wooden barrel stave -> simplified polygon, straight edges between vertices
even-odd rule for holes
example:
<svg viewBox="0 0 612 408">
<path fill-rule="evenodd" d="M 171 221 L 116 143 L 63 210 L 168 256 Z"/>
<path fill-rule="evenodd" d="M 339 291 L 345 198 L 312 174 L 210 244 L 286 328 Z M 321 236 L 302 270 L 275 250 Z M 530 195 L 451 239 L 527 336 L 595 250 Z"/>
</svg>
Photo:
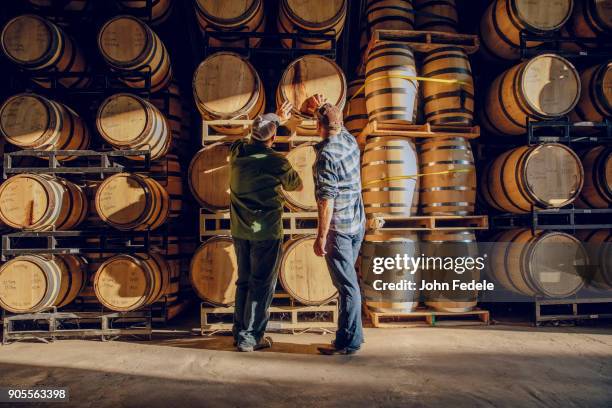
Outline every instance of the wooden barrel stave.
<svg viewBox="0 0 612 408">
<path fill-rule="evenodd" d="M 282 0 L 280 4 L 278 24 L 277 25 L 279 33 L 287 33 L 306 32 L 316 34 L 320 34 L 335 35 L 336 41 L 340 38 L 345 24 L 347 8 L 347 0 L 318 0 L 312 1 L 307 4 L 303 2 L 292 0 Z M 330 49 L 332 45 L 331 41 L 319 39 L 305 38 L 301 38 L 295 41 L 291 39 L 281 39 L 282 45 L 287 48 L 314 49 Z"/>
<path fill-rule="evenodd" d="M 265 93 L 262 82 L 253 66 L 244 58 L 238 54 L 227 52 L 219 52 L 210 56 L 202 62 L 196 70 L 193 81 L 193 89 L 196 105 L 204 120 L 235 119 L 253 119 L 263 112 L 265 105 Z M 240 126 L 231 126 L 213 126 L 215 130 L 227 134 L 245 134 L 246 130 Z M 229 88 L 223 84 L 234 83 L 233 87 Z"/>
<path fill-rule="evenodd" d="M 422 143 L 419 150 L 420 172 L 420 189 L 419 193 L 421 213 L 425 215 L 470 215 L 474 213 L 476 197 L 476 171 L 470 143 L 464 138 L 458 137 L 456 138 L 438 138 Z M 451 173 L 445 174 L 435 174 L 447 171 Z"/>
<path fill-rule="evenodd" d="M 365 11 L 369 29 L 371 34 L 378 30 L 413 30 L 415 22 L 414 9 L 412 0 L 368 0 Z"/>
<path fill-rule="evenodd" d="M 455 0 L 415 0 L 414 6 L 416 10 L 416 15 L 415 26 L 419 30 L 442 32 L 457 33 L 458 21 L 458 17 L 457 8 Z"/>
<path fill-rule="evenodd" d="M 229 162 L 230 146 L 226 144 L 213 144 L 215 145 L 206 146 L 197 153 L 192 160 L 189 169 L 189 185 L 193 195 L 201 206 L 215 212 L 224 212 L 229 210 L 230 204 L 230 171 Z"/>
<path fill-rule="evenodd" d="M 410 47 L 401 44 L 386 42 L 380 42 L 370 50 L 366 66 L 366 83 L 365 90 L 366 106 L 370 122 L 411 124 L 415 122 L 417 107 L 418 82 L 412 79 L 402 78 L 406 76 L 413 77 L 417 75 L 413 51 Z"/>
<path fill-rule="evenodd" d="M 488 184 L 481 187 L 487 192 L 483 195 L 490 200 L 489 204 L 510 213 L 531 213 L 532 206 L 538 208 L 558 208 L 572 203 L 579 196 L 584 180 L 584 172 L 578 156 L 566 146 L 554 143 L 540 145 L 524 146 L 507 151 L 496 159 L 489 168 L 487 178 Z"/>
<path fill-rule="evenodd" d="M 240 2 L 232 1 L 220 2 L 212 0 L 196 0 L 194 5 L 199 26 L 202 32 L 209 33 L 208 45 L 215 47 L 243 47 L 247 45 L 246 40 L 235 37 L 215 38 L 214 32 L 264 32 L 266 20 L 265 17 L 263 0 L 251 0 L 244 2 Z M 250 38 L 248 41 L 248 47 L 258 47 L 261 43 L 262 39 L 256 38 Z"/>
<path fill-rule="evenodd" d="M 169 55 L 164 45 L 156 34 L 145 24 L 136 18 L 129 16 L 117 16 L 110 20 L 103 26 L 98 35 L 98 47 L 105 61 L 113 70 L 135 74 L 131 76 L 127 75 L 120 79 L 128 86 L 135 88 L 144 88 L 150 85 L 151 92 L 157 92 L 167 87 L 172 79 L 172 69 Z"/>
<path fill-rule="evenodd" d="M 337 291 L 333 284 L 329 270 L 324 258 L 314 256 L 314 246 L 315 236 L 305 236 L 290 240 L 285 243 L 280 265 L 279 279 L 283 288 L 292 298 L 305 305 L 319 305 L 327 303 L 337 296 Z"/>
<path fill-rule="evenodd" d="M 282 190 L 282 194 L 288 207 L 295 211 L 317 211 L 317 203 L 315 195 L 315 189 L 313 167 L 316 161 L 317 155 L 316 151 L 313 145 L 301 145 L 287 152 L 286 157 L 292 167 L 300 176 L 303 185 L 303 189 L 299 191 L 288 191 Z"/>
<path fill-rule="evenodd" d="M 577 206 L 584 208 L 599 208 L 604 209 L 612 206 L 612 148 L 605 146 L 597 146 L 580 152 L 581 161 L 584 169 L 584 184 L 577 202 Z"/>
<path fill-rule="evenodd" d="M 582 85 L 582 90 L 580 99 L 571 115 L 571 119 L 576 122 L 583 121 L 602 122 L 607 119 L 612 118 L 612 62 L 593 66 L 581 71 L 580 78 Z"/>
<path fill-rule="evenodd" d="M 558 118 L 572 111 L 578 102 L 581 90 L 580 79 L 577 71 L 571 63 L 562 57 L 552 54 L 543 54 L 517 65 L 506 71 L 495 79 L 487 92 L 481 117 L 482 124 L 489 131 L 497 134 L 516 135 L 525 134 L 527 127 L 527 122 Z"/>
<path fill-rule="evenodd" d="M 85 123 L 80 116 L 66 106 L 36 94 L 23 93 L 13 96 L 6 100 L 0 108 L 0 132 L 8 142 L 24 149 L 48 150 L 84 150 L 89 146 L 90 136 Z M 57 159 L 66 161 L 75 159 L 75 156 L 57 156 Z"/>
<path fill-rule="evenodd" d="M 363 186 L 362 191 L 365 211 L 367 215 L 380 214 L 399 214 L 407 216 L 416 215 L 419 201 L 419 181 L 417 177 L 411 178 L 404 178 L 408 176 L 416 176 L 419 172 L 419 163 L 415 146 L 409 138 L 391 137 L 369 138 L 362 156 L 362 180 Z"/>
<path fill-rule="evenodd" d="M 230 306 L 234 304 L 235 300 L 236 282 L 238 278 L 238 267 L 236 255 L 233 243 L 231 237 L 219 236 L 210 239 L 203 243 L 195 253 L 191 261 L 189 277 L 192 286 L 197 295 L 203 300 L 216 306 Z"/>
<path fill-rule="evenodd" d="M 591 274 L 586 278 L 588 286 L 597 289 L 607 291 L 612 290 L 612 233 L 608 230 L 581 230 L 576 232 L 576 237 L 581 240 L 588 254 L 590 270 Z"/>
<path fill-rule="evenodd" d="M 57 78 L 57 84 L 67 88 L 82 88 L 89 85 L 90 79 L 86 74 L 89 68 L 81 52 L 72 39 L 59 27 L 53 23 L 38 16 L 27 14 L 13 18 L 2 29 L 1 40 L 2 51 L 11 61 L 25 69 L 33 72 L 34 76 L 33 81 L 45 88 L 51 88 L 56 83 L 48 74 L 53 71 L 72 75 Z"/>
<path fill-rule="evenodd" d="M 358 144 L 362 150 L 366 144 L 365 137 L 360 137 L 368 122 L 368 115 L 365 100 L 365 78 L 359 78 L 359 79 L 352 81 L 348 84 L 348 97 L 344 113 L 344 123 L 345 127 L 352 135 L 356 137 Z"/>
</svg>

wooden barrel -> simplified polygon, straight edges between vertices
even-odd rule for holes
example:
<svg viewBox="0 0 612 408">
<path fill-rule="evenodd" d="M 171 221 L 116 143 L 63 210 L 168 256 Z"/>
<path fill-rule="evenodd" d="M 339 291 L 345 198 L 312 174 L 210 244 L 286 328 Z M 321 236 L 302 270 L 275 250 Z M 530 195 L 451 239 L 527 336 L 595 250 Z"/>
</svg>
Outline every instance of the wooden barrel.
<svg viewBox="0 0 612 408">
<path fill-rule="evenodd" d="M 88 209 L 88 203 L 84 191 L 78 186 L 64 179 L 48 175 L 26 174 L 19 174 L 5 181 L 0 187 L 0 218 L 6 224 L 14 228 L 30 230 L 68 230 L 75 227 L 85 219 Z"/>
<path fill-rule="evenodd" d="M 315 94 L 323 94 L 330 103 L 343 110 L 346 101 L 347 93 L 346 79 L 342 70 L 335 62 L 325 57 L 316 55 L 307 55 L 297 59 L 290 64 L 283 74 L 277 90 L 276 97 L 277 106 L 281 106 L 286 100 L 294 105 L 293 114 L 295 118 L 303 120 L 314 120 L 314 112 L 309 111 L 307 104 L 308 99 Z M 307 133 L 316 132 L 316 125 L 302 125 L 298 128 Z"/>
<path fill-rule="evenodd" d="M 237 259 L 232 239 L 229 237 L 219 236 L 210 239 L 203 243 L 195 253 L 191 261 L 189 277 L 192 286 L 197 295 L 204 301 L 216 306 L 230 306 L 234 304 L 235 300 L 236 284 L 238 277 L 238 266 Z"/>
<path fill-rule="evenodd" d="M 577 200 L 577 206 L 585 208 L 600 208 L 604 209 L 612 206 L 612 147 L 608 146 L 598 146 L 579 152 L 584 170 L 584 185 L 581 191 L 580 196 Z"/>
<path fill-rule="evenodd" d="M 289 151 L 286 156 L 287 159 L 295 171 L 299 174 L 303 184 L 303 189 L 300 191 L 281 191 L 288 207 L 295 211 L 317 211 L 317 203 L 315 195 L 315 187 L 314 182 L 313 167 L 316 161 L 317 155 L 315 148 L 311 145 L 301 145 Z"/>
<path fill-rule="evenodd" d="M 12 313 L 32 313 L 39 312 L 52 307 L 62 307 L 72 302 L 79 294 L 86 282 L 86 272 L 85 261 L 80 257 L 73 255 L 23 255 L 10 260 L 0 267 L 0 307 Z"/>
<path fill-rule="evenodd" d="M 369 51 L 366 67 L 366 86 L 365 91 L 366 105 L 370 122 L 375 121 L 382 123 L 395 123 L 412 124 L 415 120 L 417 109 L 418 81 L 404 77 L 413 77 L 417 75 L 414 57 L 412 49 L 404 44 L 388 42 L 379 42 Z"/>
<path fill-rule="evenodd" d="M 106 23 L 99 32 L 98 39 L 98 47 L 106 63 L 114 70 L 129 73 L 121 79 L 127 86 L 137 88 L 148 88 L 149 84 L 152 92 L 156 92 L 166 87 L 172 79 L 172 69 L 169 55 L 164 45 L 156 34 L 144 23 L 134 17 L 128 16 L 117 16 Z"/>
<path fill-rule="evenodd" d="M 218 46 L 233 47 L 243 47 L 247 45 L 246 40 L 231 36 L 220 38 L 214 36 L 214 32 L 263 32 L 265 29 L 265 21 L 264 4 L 263 0 L 231 0 L 220 2 L 216 0 L 195 0 L 194 5 L 198 22 L 201 30 L 210 34 L 208 45 L 218 47 Z M 262 39 L 254 38 L 250 38 L 247 44 L 251 47 L 257 47 L 261 43 Z"/>
<path fill-rule="evenodd" d="M 420 210 L 423 215 L 470 215 L 474 213 L 476 197 L 476 171 L 470 143 L 465 138 L 457 137 L 455 138 L 432 138 L 421 144 L 419 152 L 420 172 L 422 176 L 420 180 Z"/>
<path fill-rule="evenodd" d="M 455 0 L 415 0 L 414 4 L 416 11 L 416 19 L 415 23 L 418 30 L 442 32 L 457 33 L 458 21 L 457 5 Z"/>
<path fill-rule="evenodd" d="M 579 74 L 571 63 L 562 57 L 552 54 L 543 54 L 509 69 L 495 79 L 488 91 L 484 103 L 482 122 L 486 129 L 497 134 L 517 135 L 524 134 L 527 128 L 527 121 L 534 121 L 558 118 L 572 111 L 580 97 L 581 87 Z"/>
<path fill-rule="evenodd" d="M 544 34 L 559 30 L 568 20 L 572 14 L 573 0 L 555 0 L 551 1 L 543 0 L 532 1 L 528 0 L 495 0 L 486 10 L 480 22 L 480 36 L 482 40 L 482 48 L 486 55 L 490 55 L 507 60 L 518 60 L 520 56 L 520 33 L 524 30 L 531 33 Z M 527 46 L 534 47 L 540 44 L 540 42 L 529 42 Z"/>
<path fill-rule="evenodd" d="M 96 125 L 99 133 L 105 141 L 118 150 L 132 149 L 139 150 L 149 150 L 153 161 L 159 159 L 167 154 L 172 144 L 172 134 L 167 120 L 153 104 L 135 95 L 122 93 L 110 96 L 101 104 L 96 117 Z M 132 159 L 143 160 L 143 156 L 133 156 Z"/>
<path fill-rule="evenodd" d="M 327 303 L 337 296 L 337 291 L 333 284 L 328 267 L 324 258 L 315 256 L 313 247 L 315 239 L 315 236 L 305 236 L 285 242 L 279 274 L 279 279 L 283 288 L 292 298 L 305 305 L 319 305 Z"/>
<path fill-rule="evenodd" d="M 214 144 L 206 146 L 197 153 L 192 160 L 189 169 L 189 185 L 193 195 L 201 206 L 211 211 L 220 212 L 228 211 L 230 206 L 230 168 L 229 164 L 230 146 L 227 144 Z"/>
<path fill-rule="evenodd" d="M 181 94 L 178 82 L 172 81 L 166 89 L 154 94 L 150 96 L 150 101 L 162 114 L 167 119 L 172 135 L 172 141 L 178 141 L 189 140 L 189 135 L 182 132 L 183 128 L 182 123 L 184 115 Z"/>
<path fill-rule="evenodd" d="M 344 113 L 344 123 L 345 127 L 351 134 L 355 136 L 361 149 L 366 145 L 365 137 L 359 137 L 368 123 L 368 117 L 365 100 L 364 78 L 360 78 L 352 81 L 348 84 L 348 97 Z"/>
<path fill-rule="evenodd" d="M 584 180 L 584 172 L 579 157 L 569 148 L 560 144 L 550 143 L 546 144 L 519 147 L 505 152 L 494 161 L 489 169 L 485 184 L 481 184 L 481 189 L 485 191 L 483 195 L 488 201 L 489 205 L 502 211 L 513 213 L 530 213 L 533 207 L 540 208 L 559 208 L 572 203 L 579 196 Z"/>
<path fill-rule="evenodd" d="M 415 22 L 414 8 L 412 0 L 367 0 L 366 13 L 367 20 L 370 31 L 373 34 L 375 30 L 413 30 Z"/>
<path fill-rule="evenodd" d="M 8 142 L 23 149 L 49 150 L 84 150 L 89 146 L 90 136 L 87 127 L 81 117 L 68 107 L 57 102 L 36 94 L 23 93 L 11 97 L 4 102 L 0 108 L 0 132 Z M 61 160 L 72 160 L 76 156 L 56 156 Z"/>
<path fill-rule="evenodd" d="M 244 58 L 238 54 L 226 52 L 219 52 L 208 57 L 201 63 L 194 74 L 193 89 L 196 105 L 204 120 L 235 119 L 253 119 L 263 112 L 265 105 L 265 93 L 263 85 L 254 67 Z M 245 127 L 235 126 L 213 126 L 220 132 L 230 134 L 245 134 Z M 225 85 L 232 83 L 231 87 Z"/>
<path fill-rule="evenodd" d="M 588 254 L 589 258 L 590 273 L 587 279 L 588 286 L 603 290 L 612 290 L 612 232 L 609 230 L 581 230 L 576 232 L 576 237 L 581 240 Z"/>
<path fill-rule="evenodd" d="M 160 254 L 152 253 L 151 254 L 117 255 L 110 258 L 101 264 L 94 277 L 94 289 L 96 296 L 101 304 L 110 310 L 122 312 L 133 311 L 152 304 L 158 300 L 165 294 L 169 284 L 169 277 L 170 267 L 164 258 Z"/>
<path fill-rule="evenodd" d="M 365 212 L 367 214 L 394 214 L 410 216 L 416 215 L 419 201 L 419 181 L 416 176 L 419 172 L 419 163 L 415 146 L 409 138 L 393 137 L 369 138 L 362 155 L 362 180 L 363 186 L 362 190 Z"/>
<path fill-rule="evenodd" d="M 281 0 L 280 5 L 278 23 L 278 29 L 279 33 L 290 33 L 303 32 L 317 34 L 335 35 L 336 41 L 340 38 L 345 24 L 347 9 L 347 0 L 313 0 L 306 2 L 299 0 Z M 332 42 L 321 39 L 309 38 L 301 38 L 295 41 L 291 39 L 280 39 L 283 46 L 287 48 L 320 49 L 330 49 L 332 46 Z"/>
<path fill-rule="evenodd" d="M 583 287 L 584 281 L 583 276 L 588 260 L 586 251 L 578 239 L 568 234 L 560 232 L 539 232 L 534 235 L 530 229 L 519 229 L 504 232 L 493 238 L 494 244 L 490 251 L 489 262 L 491 275 L 505 288 L 513 292 L 528 296 L 538 296 L 560 298 L 571 296 Z"/>
<path fill-rule="evenodd" d="M 474 110 L 474 86 L 469 58 L 461 48 L 449 46 L 440 48 L 428 53 L 423 61 L 422 70 L 422 76 L 427 78 L 460 81 L 460 83 L 450 84 L 425 81 L 422 84 L 425 121 L 433 125 L 472 125 Z"/>
<path fill-rule="evenodd" d="M 148 21 L 151 25 L 156 26 L 165 22 L 171 15 L 173 8 L 174 0 L 151 0 L 151 4 L 150 15 L 143 16 L 146 21 Z M 138 13 L 141 15 L 146 12 L 148 6 L 147 1 L 139 0 L 118 0 L 117 2 L 122 11 L 129 13 Z"/>
<path fill-rule="evenodd" d="M 26 0 L 29 5 L 35 9 L 41 11 L 46 12 L 59 9 L 64 11 L 75 12 L 79 12 L 86 11 L 92 3 L 90 0 L 64 0 L 59 2 L 52 0 Z"/>
<path fill-rule="evenodd" d="M 374 262 L 374 258 L 395 258 L 397 254 L 416 258 L 420 256 L 419 243 L 417 234 L 413 232 L 407 232 L 400 235 L 385 233 L 367 233 L 361 249 L 361 286 L 366 306 L 371 310 L 377 312 L 410 312 L 415 310 L 419 302 L 419 290 L 421 278 L 421 269 L 414 271 L 410 268 L 389 269 L 383 268 L 382 273 L 376 273 Z M 381 291 L 382 284 L 402 284 L 406 282 L 414 282 L 417 290 L 390 290 L 386 287 Z"/>
<path fill-rule="evenodd" d="M 584 121 L 601 122 L 612 117 L 612 61 L 608 63 L 597 65 L 581 71 L 580 76 L 583 90 L 579 101 L 571 116 L 572 121 Z"/>
<path fill-rule="evenodd" d="M 445 282 L 450 285 L 451 290 L 426 290 L 423 294 L 426 305 L 438 311 L 447 312 L 464 312 L 472 310 L 477 305 L 478 291 L 453 289 L 453 280 L 458 280 L 462 283 L 469 283 L 480 280 L 480 271 L 475 267 L 471 270 L 463 266 L 452 269 L 446 269 L 434 261 L 431 265 L 427 264 L 421 272 L 422 280 L 430 283 L 434 281 Z M 449 257 L 454 259 L 470 257 L 474 259 L 479 256 L 475 235 L 473 231 L 455 230 L 457 231 L 427 231 L 422 234 L 421 250 L 426 257 L 437 259 L 442 258 L 445 262 Z"/>
<path fill-rule="evenodd" d="M 612 0 L 575 0 L 574 9 L 571 18 L 566 27 L 570 35 L 583 38 L 592 38 L 608 36 L 612 35 Z"/>
<path fill-rule="evenodd" d="M 156 180 L 147 176 L 129 173 L 119 173 L 108 178 L 98 187 L 95 197 L 95 205 L 97 213 L 103 221 L 120 230 L 154 230 L 166 222 L 170 216 L 170 208 L 171 202 L 169 194 Z"/>
<path fill-rule="evenodd" d="M 70 75 L 56 80 L 58 85 L 68 88 L 82 88 L 89 85 L 91 79 L 85 74 L 89 69 L 87 63 L 75 42 L 59 27 L 53 23 L 38 16 L 28 14 L 15 17 L 4 26 L 1 36 L 1 44 L 3 53 L 14 63 L 40 77 L 31 79 L 41 86 L 47 88 L 54 86 L 55 81 L 45 77 L 51 71 Z"/>
</svg>

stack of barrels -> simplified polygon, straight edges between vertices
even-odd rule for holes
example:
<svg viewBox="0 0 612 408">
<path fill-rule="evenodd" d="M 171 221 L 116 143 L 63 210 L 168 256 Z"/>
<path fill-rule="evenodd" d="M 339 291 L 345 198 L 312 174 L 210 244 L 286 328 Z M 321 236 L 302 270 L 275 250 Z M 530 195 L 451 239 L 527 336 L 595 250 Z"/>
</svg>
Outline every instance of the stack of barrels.
<svg viewBox="0 0 612 408">
<path fill-rule="evenodd" d="M 94 123 L 89 123 L 66 103 L 43 94 L 25 93 L 14 95 L 0 105 L 0 133 L 4 141 L 17 148 L 44 151 L 95 149 L 99 146 L 92 137 L 94 128 L 104 144 L 115 150 L 148 150 L 151 159 L 150 170 L 142 173 L 121 173 L 112 175 L 101 182 L 84 182 L 49 174 L 29 173 L 15 175 L 4 182 L 0 189 L 0 221 L 11 228 L 28 231 L 100 229 L 101 222 L 119 231 L 154 231 L 179 216 L 182 210 L 182 180 L 178 146 L 185 138 L 182 121 L 183 107 L 178 86 L 172 79 L 172 67 L 167 49 L 155 32 L 143 20 L 127 15 L 113 17 L 103 25 L 98 35 L 99 51 L 109 70 L 119 73 L 118 77 L 127 88 L 134 88 L 134 93 L 118 93 L 90 103 L 98 108 Z M 12 312 L 34 312 L 67 305 L 81 294 L 94 294 L 105 308 L 116 311 L 131 311 L 150 305 L 164 297 L 176 297 L 180 277 L 178 239 L 172 245 L 169 238 L 150 245 L 151 252 L 132 255 L 109 253 L 93 255 L 86 260 L 77 256 L 23 255 L 9 261 L 0 268 L 0 281 L 4 283 L 0 292 L 0 307 Z M 62 28 L 41 16 L 22 15 L 12 19 L 3 27 L 0 42 L 3 53 L 16 65 L 32 73 L 31 80 L 43 87 L 85 88 L 91 85 L 90 67 L 73 38 Z M 155 1 L 151 11 L 154 23 L 161 23 L 169 16 L 172 1 Z M 119 1 L 122 10 L 129 12 L 141 7 L 145 2 Z M 66 2 L 66 10 L 76 11 L 86 2 Z M 61 162 L 81 160 L 76 156 L 55 156 Z M 125 156 L 126 161 L 143 162 L 144 155 Z M 93 238 L 83 246 L 99 245 L 102 238 Z M 32 1 L 44 13 L 47 3 Z"/>
</svg>

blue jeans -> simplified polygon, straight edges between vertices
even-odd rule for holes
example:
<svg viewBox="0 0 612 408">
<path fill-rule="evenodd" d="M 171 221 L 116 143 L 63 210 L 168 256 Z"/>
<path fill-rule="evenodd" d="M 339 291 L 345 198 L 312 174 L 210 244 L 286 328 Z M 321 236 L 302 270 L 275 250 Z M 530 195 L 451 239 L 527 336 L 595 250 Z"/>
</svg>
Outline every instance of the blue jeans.
<svg viewBox="0 0 612 408">
<path fill-rule="evenodd" d="M 236 294 L 233 331 L 234 338 L 237 344 L 254 346 L 259 343 L 265 332 L 269 317 L 268 309 L 272 301 L 278 276 L 279 263 L 282 247 L 282 240 L 252 241 L 234 238 L 234 244 L 238 266 L 238 279 L 236 283 Z"/>
<path fill-rule="evenodd" d="M 334 231 L 330 231 L 327 238 L 326 250 L 327 254 L 325 258 L 331 273 L 332 280 L 339 293 L 339 322 L 336 334 L 335 347 L 339 349 L 346 348 L 358 350 L 363 342 L 363 335 L 361 301 L 361 293 L 355 265 L 357 260 L 364 235 L 363 231 L 354 235 L 349 235 Z"/>
</svg>

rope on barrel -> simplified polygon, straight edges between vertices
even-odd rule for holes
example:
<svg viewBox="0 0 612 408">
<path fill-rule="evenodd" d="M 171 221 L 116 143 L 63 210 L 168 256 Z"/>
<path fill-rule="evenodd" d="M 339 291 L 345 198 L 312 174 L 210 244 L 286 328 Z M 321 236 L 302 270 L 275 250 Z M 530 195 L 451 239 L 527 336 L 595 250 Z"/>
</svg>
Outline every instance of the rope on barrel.
<svg viewBox="0 0 612 408">
<path fill-rule="evenodd" d="M 401 176 L 387 177 L 369 181 L 369 182 L 363 184 L 364 187 L 372 184 L 389 181 L 394 181 L 410 179 L 415 179 L 426 176 L 437 175 L 442 175 L 454 173 L 466 173 L 473 172 L 475 169 L 453 169 L 449 170 L 429 173 L 423 173 L 405 176 Z"/>
</svg>

